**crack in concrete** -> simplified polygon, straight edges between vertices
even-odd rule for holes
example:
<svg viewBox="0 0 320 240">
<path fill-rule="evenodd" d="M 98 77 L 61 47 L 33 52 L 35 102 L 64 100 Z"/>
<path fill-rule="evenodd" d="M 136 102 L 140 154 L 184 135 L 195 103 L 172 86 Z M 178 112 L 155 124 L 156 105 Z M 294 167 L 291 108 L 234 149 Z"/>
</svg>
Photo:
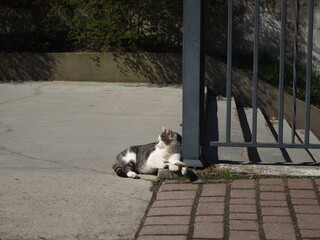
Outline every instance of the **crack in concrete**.
<svg viewBox="0 0 320 240">
<path fill-rule="evenodd" d="M 7 152 L 9 154 L 17 155 L 34 160 L 39 161 L 51 163 L 55 164 L 72 169 L 80 170 L 85 171 L 93 172 L 101 174 L 110 174 L 110 175 L 112 174 L 104 171 L 99 171 L 99 170 L 83 168 L 61 162 L 57 160 L 47 159 L 42 159 L 24 154 L 19 152 L 14 151 L 3 146 L 0 146 L 0 150 Z"/>
<path fill-rule="evenodd" d="M 45 85 L 47 84 L 43 83 L 41 84 L 33 90 L 33 91 L 32 95 L 30 95 L 18 98 L 11 99 L 7 101 L 1 102 L 0 105 L 3 105 L 8 103 L 15 102 L 26 99 L 31 98 L 37 96 L 41 94 L 41 88 Z"/>
<path fill-rule="evenodd" d="M 0 134 L 4 134 L 9 132 L 12 132 L 13 130 L 13 128 L 9 126 L 9 125 L 2 122 L 0 122 L 0 125 L 2 125 L 7 129 L 2 133 Z"/>
</svg>

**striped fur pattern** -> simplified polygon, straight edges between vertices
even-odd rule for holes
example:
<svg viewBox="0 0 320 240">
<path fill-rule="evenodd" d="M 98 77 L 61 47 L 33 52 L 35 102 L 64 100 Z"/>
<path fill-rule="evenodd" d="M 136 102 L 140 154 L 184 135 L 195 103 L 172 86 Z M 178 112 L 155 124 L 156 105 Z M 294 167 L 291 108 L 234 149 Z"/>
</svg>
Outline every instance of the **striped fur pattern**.
<svg viewBox="0 0 320 240">
<path fill-rule="evenodd" d="M 138 174 L 157 174 L 159 168 L 167 168 L 171 171 L 181 171 L 182 176 L 187 173 L 187 165 L 181 161 L 181 153 L 182 137 L 178 133 L 174 132 L 170 129 L 163 128 L 162 133 L 158 137 L 158 141 L 154 143 L 136 146 L 132 146 L 119 153 L 113 166 L 114 171 L 116 172 L 118 176 L 125 177 L 134 178 L 139 178 Z"/>
</svg>

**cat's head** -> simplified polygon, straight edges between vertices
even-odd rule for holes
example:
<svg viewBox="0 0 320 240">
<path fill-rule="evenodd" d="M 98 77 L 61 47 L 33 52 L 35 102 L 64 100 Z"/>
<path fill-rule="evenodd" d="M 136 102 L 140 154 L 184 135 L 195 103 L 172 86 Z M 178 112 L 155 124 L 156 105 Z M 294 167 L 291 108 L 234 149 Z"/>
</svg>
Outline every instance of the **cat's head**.
<svg viewBox="0 0 320 240">
<path fill-rule="evenodd" d="M 181 135 L 175 132 L 170 129 L 166 128 L 163 127 L 163 131 L 161 133 L 158 138 L 158 142 L 157 143 L 158 147 L 163 148 L 167 147 L 168 146 L 177 145 L 181 145 L 182 139 Z"/>
</svg>

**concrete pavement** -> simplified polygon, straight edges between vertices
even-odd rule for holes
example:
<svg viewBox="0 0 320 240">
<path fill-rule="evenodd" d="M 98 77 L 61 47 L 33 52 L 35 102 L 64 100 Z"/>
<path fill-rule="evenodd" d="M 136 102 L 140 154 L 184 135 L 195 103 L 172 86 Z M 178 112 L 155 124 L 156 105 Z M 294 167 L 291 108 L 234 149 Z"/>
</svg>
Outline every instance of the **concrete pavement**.
<svg viewBox="0 0 320 240">
<path fill-rule="evenodd" d="M 135 85 L 108 83 L 44 82 L 27 82 L 19 84 L 0 84 L 0 239 L 133 239 L 152 195 L 150 191 L 151 183 L 146 180 L 135 180 L 120 178 L 113 173 L 111 166 L 117 153 L 131 145 L 154 142 L 163 125 L 181 133 L 181 89 L 173 87 L 162 88 L 145 85 Z"/>
</svg>

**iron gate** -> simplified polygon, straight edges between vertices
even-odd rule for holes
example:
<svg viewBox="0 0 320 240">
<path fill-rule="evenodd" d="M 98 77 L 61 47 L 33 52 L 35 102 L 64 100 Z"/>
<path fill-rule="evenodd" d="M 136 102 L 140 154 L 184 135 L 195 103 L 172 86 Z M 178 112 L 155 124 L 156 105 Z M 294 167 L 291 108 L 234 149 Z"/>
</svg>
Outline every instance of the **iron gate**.
<svg viewBox="0 0 320 240">
<path fill-rule="evenodd" d="M 295 0 L 295 17 L 293 50 L 294 54 L 293 61 L 292 101 L 291 142 L 284 142 L 283 136 L 284 126 L 284 83 L 285 51 L 286 23 L 286 0 L 281 0 L 281 33 L 279 37 L 280 41 L 279 63 L 278 110 L 278 133 L 276 142 L 272 143 L 258 141 L 257 136 L 258 86 L 259 86 L 258 73 L 259 39 L 259 32 L 260 4 L 259 0 L 255 0 L 254 25 L 252 92 L 252 100 L 251 138 L 244 141 L 232 141 L 230 136 L 231 122 L 232 86 L 233 77 L 232 74 L 232 38 L 233 0 L 228 0 L 227 74 L 226 79 L 226 92 L 225 141 L 211 141 L 208 147 L 228 147 L 269 148 L 291 148 L 320 149 L 320 144 L 315 144 L 310 142 L 310 105 L 313 39 L 314 0 L 308 0 L 308 30 L 307 53 L 306 90 L 304 120 L 305 118 L 305 124 L 304 128 L 305 132 L 303 142 L 296 142 L 296 93 L 297 75 L 296 77 L 297 55 L 298 25 L 298 0 Z M 206 101 L 205 86 L 204 79 L 205 67 L 204 60 L 205 56 L 204 41 L 205 37 L 204 28 L 204 0 L 184 0 L 183 61 L 183 147 L 182 152 L 184 161 L 190 166 L 197 167 L 202 167 L 204 163 L 201 150 L 203 146 Z"/>
</svg>

